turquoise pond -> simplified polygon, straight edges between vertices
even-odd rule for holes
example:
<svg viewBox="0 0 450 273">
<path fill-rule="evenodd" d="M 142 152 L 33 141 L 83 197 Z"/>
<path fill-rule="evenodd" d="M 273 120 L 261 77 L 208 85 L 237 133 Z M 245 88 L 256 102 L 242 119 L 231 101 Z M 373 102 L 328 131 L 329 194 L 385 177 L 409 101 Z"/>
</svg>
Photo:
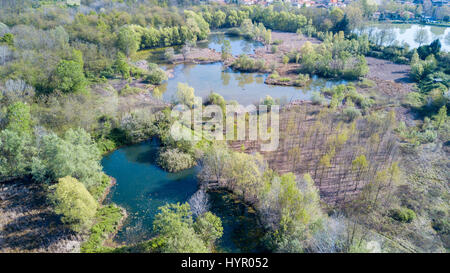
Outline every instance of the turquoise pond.
<svg viewBox="0 0 450 273">
<path fill-rule="evenodd" d="M 106 201 L 115 203 L 125 208 L 129 215 L 124 225 L 115 238 L 118 243 L 129 244 L 136 243 L 151 238 L 153 234 L 152 225 L 154 217 L 158 212 L 158 208 L 168 203 L 186 202 L 197 190 L 197 180 L 196 176 L 198 168 L 189 169 L 175 174 L 166 172 L 155 164 L 160 143 L 156 140 L 152 140 L 121 148 L 105 156 L 102 161 L 103 168 L 105 173 L 115 178 L 117 183 L 111 190 Z M 259 243 L 263 233 L 256 214 L 247 206 L 236 199 L 229 193 L 221 191 L 209 193 L 210 205 L 210 210 L 222 219 L 224 230 L 224 235 L 218 242 L 218 251 L 225 252 L 260 252 L 265 250 Z"/>
</svg>

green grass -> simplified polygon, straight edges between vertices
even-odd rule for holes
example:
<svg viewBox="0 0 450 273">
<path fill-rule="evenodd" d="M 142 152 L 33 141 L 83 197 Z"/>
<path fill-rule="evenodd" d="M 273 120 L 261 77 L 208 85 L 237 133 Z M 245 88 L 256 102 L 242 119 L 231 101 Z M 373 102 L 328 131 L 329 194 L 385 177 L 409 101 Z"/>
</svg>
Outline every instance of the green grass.
<svg viewBox="0 0 450 273">
<path fill-rule="evenodd" d="M 105 247 L 103 245 L 104 241 L 108 238 L 109 235 L 117 231 L 119 223 L 123 216 L 122 210 L 114 204 L 112 204 L 101 208 L 97 211 L 96 218 L 96 224 L 93 225 L 90 231 L 90 235 L 88 240 L 82 244 L 81 248 L 81 252 L 84 253 L 108 252 L 111 248 Z"/>
</svg>

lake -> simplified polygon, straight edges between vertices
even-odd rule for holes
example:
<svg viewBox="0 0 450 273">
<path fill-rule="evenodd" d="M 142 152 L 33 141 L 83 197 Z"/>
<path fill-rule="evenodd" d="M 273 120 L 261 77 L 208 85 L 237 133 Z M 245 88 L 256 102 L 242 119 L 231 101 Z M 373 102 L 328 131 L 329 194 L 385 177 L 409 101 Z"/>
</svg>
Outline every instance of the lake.
<svg viewBox="0 0 450 273">
<path fill-rule="evenodd" d="M 414 41 L 416 33 L 419 29 L 423 29 L 426 31 L 428 38 L 426 42 L 422 44 L 429 44 L 436 39 L 440 40 L 442 46 L 442 50 L 446 51 L 450 51 L 450 27 L 434 26 L 427 25 L 409 24 L 377 24 L 367 28 L 365 31 L 367 33 L 373 32 L 373 34 L 380 32 L 382 30 L 389 30 L 393 32 L 393 36 L 400 44 L 404 43 L 408 44 L 412 48 L 417 48 L 420 44 Z"/>
<path fill-rule="evenodd" d="M 230 69 L 224 69 L 221 63 L 214 63 L 210 64 L 184 64 L 178 65 L 173 68 L 173 72 L 174 76 L 157 88 L 162 92 L 162 98 L 166 101 L 175 101 L 178 83 L 186 83 L 195 89 L 195 95 L 206 99 L 210 93 L 215 92 L 223 96 L 226 101 L 234 100 L 243 105 L 253 104 L 257 104 L 268 95 L 283 102 L 289 102 L 295 99 L 310 100 L 313 91 L 318 91 L 326 87 L 329 88 L 335 85 L 346 83 L 346 80 L 329 80 L 313 76 L 310 85 L 303 87 L 268 85 L 264 83 L 265 79 L 269 75 L 260 73 L 247 73 L 235 72 Z"/>
<path fill-rule="evenodd" d="M 223 34 L 214 33 L 209 35 L 208 41 L 201 41 L 197 43 L 197 46 L 204 48 L 210 48 L 218 52 L 222 52 L 222 47 L 224 40 L 228 40 L 230 42 L 231 50 L 231 54 L 235 56 L 243 54 L 253 54 L 255 49 L 263 46 L 263 44 L 259 42 L 242 38 L 242 37 Z"/>
</svg>

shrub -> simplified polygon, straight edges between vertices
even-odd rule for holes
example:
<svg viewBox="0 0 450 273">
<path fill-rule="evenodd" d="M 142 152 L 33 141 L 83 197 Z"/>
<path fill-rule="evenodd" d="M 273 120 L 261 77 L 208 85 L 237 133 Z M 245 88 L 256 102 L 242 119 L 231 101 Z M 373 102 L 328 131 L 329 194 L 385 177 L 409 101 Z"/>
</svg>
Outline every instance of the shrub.
<svg viewBox="0 0 450 273">
<path fill-rule="evenodd" d="M 421 108 L 424 105 L 425 101 L 424 96 L 421 94 L 417 92 L 411 92 L 407 94 L 403 102 L 403 103 L 405 106 L 417 109 Z"/>
<path fill-rule="evenodd" d="M 109 235 L 117 231 L 118 225 L 120 221 L 123 216 L 121 209 L 115 205 L 112 204 L 99 209 L 95 216 L 97 222 L 90 230 L 90 235 L 87 241 L 81 245 L 81 252 L 85 253 L 102 252 L 102 244 L 106 238 L 107 239 Z"/>
<path fill-rule="evenodd" d="M 307 85 L 310 80 L 310 76 L 307 74 L 302 74 L 300 73 L 297 78 L 298 79 L 294 81 L 294 84 L 297 86 L 303 86 Z"/>
<path fill-rule="evenodd" d="M 372 80 L 364 78 L 363 80 L 358 83 L 358 86 L 362 88 L 366 88 L 373 87 L 375 86 L 375 82 Z"/>
<path fill-rule="evenodd" d="M 433 130 L 426 130 L 423 132 L 418 134 L 418 139 L 422 144 L 429 143 L 430 143 L 434 142 L 437 137 L 437 131 Z"/>
<path fill-rule="evenodd" d="M 404 208 L 405 207 L 402 208 L 391 210 L 391 216 L 394 220 L 399 221 L 405 223 L 409 223 L 416 218 L 416 215 L 414 211 L 408 208 Z"/>
<path fill-rule="evenodd" d="M 168 78 L 164 70 L 160 69 L 156 64 L 152 63 L 148 64 L 149 72 L 145 77 L 145 80 L 149 83 L 154 85 L 158 85 L 162 83 L 164 81 L 168 79 Z"/>
<path fill-rule="evenodd" d="M 271 96 L 267 95 L 263 101 L 263 105 L 269 106 L 267 107 L 270 108 L 273 104 L 274 106 L 275 102 L 273 98 Z"/>
<path fill-rule="evenodd" d="M 322 105 L 325 101 L 325 100 L 324 96 L 319 92 L 316 91 L 312 92 L 312 96 L 311 99 L 313 103 L 314 104 L 318 105 Z"/>
<path fill-rule="evenodd" d="M 360 116 L 361 116 L 361 111 L 353 106 L 348 106 L 343 110 L 343 114 L 344 118 L 348 120 L 348 121 L 352 121 Z"/>
<path fill-rule="evenodd" d="M 135 94 L 143 93 L 145 90 L 135 87 L 131 87 L 127 84 L 120 90 L 119 94 L 122 96 L 127 96 Z"/>
<path fill-rule="evenodd" d="M 233 69 L 241 71 L 250 72 L 263 71 L 267 69 L 266 65 L 264 60 L 260 59 L 256 60 L 251 58 L 244 54 L 239 56 L 231 65 Z"/>
<path fill-rule="evenodd" d="M 58 183 L 50 187 L 51 194 L 50 192 L 49 198 L 54 205 L 54 209 L 55 213 L 62 215 L 62 222 L 68 225 L 73 230 L 77 232 L 84 231 L 88 229 L 92 223 L 92 222 L 97 210 L 97 203 L 90 193 L 87 190 L 84 185 L 74 178 L 69 176 L 58 179 Z"/>
<path fill-rule="evenodd" d="M 195 165 L 195 162 L 193 158 L 190 154 L 184 153 L 175 148 L 176 149 L 168 149 L 164 151 L 159 154 L 158 163 L 162 168 L 170 172 L 177 172 L 186 169 L 190 168 Z"/>
<path fill-rule="evenodd" d="M 272 79 L 278 79 L 280 77 L 277 71 L 274 71 L 273 73 L 269 75 L 269 78 Z"/>
<path fill-rule="evenodd" d="M 278 50 L 278 46 L 276 45 L 272 45 L 271 50 L 272 53 L 276 53 Z"/>
</svg>

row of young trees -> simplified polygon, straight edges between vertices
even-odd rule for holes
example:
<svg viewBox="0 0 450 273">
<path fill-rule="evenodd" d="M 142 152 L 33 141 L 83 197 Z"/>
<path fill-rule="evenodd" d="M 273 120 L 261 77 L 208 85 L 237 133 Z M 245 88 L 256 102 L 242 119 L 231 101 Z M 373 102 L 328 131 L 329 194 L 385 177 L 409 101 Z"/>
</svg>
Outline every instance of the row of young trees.
<svg viewBox="0 0 450 273">
<path fill-rule="evenodd" d="M 296 252 L 303 251 L 307 246 L 307 242 L 316 231 L 320 229 L 324 217 L 319 204 L 319 194 L 309 174 L 299 179 L 291 173 L 280 175 L 268 168 L 261 156 L 230 151 L 225 145 L 216 143 L 209 146 L 203 151 L 200 161 L 201 171 L 199 175 L 203 187 L 212 188 L 220 187 L 230 190 L 256 209 L 264 226 L 269 230 L 266 243 L 273 251 L 288 252 Z"/>
<path fill-rule="evenodd" d="M 298 52 L 292 52 L 288 55 L 289 61 L 300 63 L 302 72 L 313 74 L 317 74 L 326 77 L 337 77 L 349 79 L 357 79 L 366 75 L 369 70 L 364 55 L 368 50 L 368 39 L 363 37 L 356 39 L 349 40 L 344 37 L 344 32 L 335 34 L 328 33 L 324 38 L 324 42 L 319 45 L 314 45 L 307 41 Z"/>
</svg>

